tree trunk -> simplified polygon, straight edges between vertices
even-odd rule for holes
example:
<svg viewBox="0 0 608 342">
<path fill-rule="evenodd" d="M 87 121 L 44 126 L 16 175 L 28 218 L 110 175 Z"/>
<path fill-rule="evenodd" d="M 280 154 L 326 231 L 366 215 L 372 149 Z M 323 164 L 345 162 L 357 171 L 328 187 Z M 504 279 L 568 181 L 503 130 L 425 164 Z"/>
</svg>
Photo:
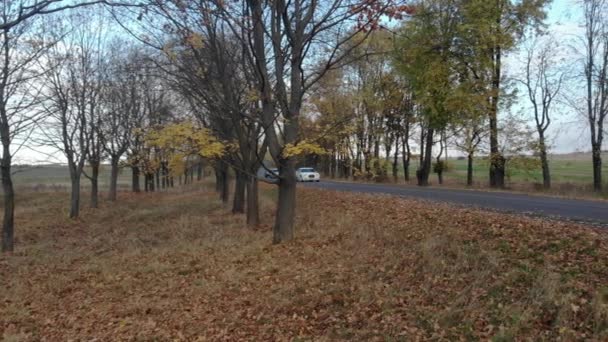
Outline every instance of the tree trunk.
<svg viewBox="0 0 608 342">
<path fill-rule="evenodd" d="M 499 152 L 493 153 L 493 151 L 490 155 L 491 160 L 490 161 L 490 187 L 495 188 L 505 188 L 505 163 L 506 161 L 503 155 Z"/>
<path fill-rule="evenodd" d="M 168 178 L 167 174 L 165 170 L 165 167 L 163 162 L 161 162 L 160 167 L 161 176 L 160 174 L 162 190 L 168 188 Z M 161 188 L 160 186 L 159 189 Z"/>
<path fill-rule="evenodd" d="M 376 139 L 374 142 L 374 157 L 375 159 L 379 159 L 380 157 L 380 143 L 379 139 Z"/>
<path fill-rule="evenodd" d="M 592 151 L 593 173 L 593 187 L 596 192 L 600 192 L 602 189 L 602 167 L 601 148 L 599 144 L 594 144 L 592 147 Z"/>
<path fill-rule="evenodd" d="M 77 172 L 72 171 L 71 180 L 71 192 L 70 209 L 69 218 L 76 218 L 79 216 L 80 200 L 80 174 L 77 174 Z"/>
<path fill-rule="evenodd" d="M 232 213 L 245 213 L 245 198 L 246 182 L 246 178 L 244 174 L 239 170 L 235 170 L 236 177 L 235 178 L 235 187 L 234 191 L 233 202 Z"/>
<path fill-rule="evenodd" d="M 91 192 L 90 207 L 93 208 L 98 208 L 98 187 L 99 169 L 100 165 L 99 161 L 95 161 L 91 163 L 91 180 L 90 178 L 91 184 Z"/>
<path fill-rule="evenodd" d="M 339 153 L 336 152 L 335 162 L 334 166 L 335 170 L 334 173 L 335 177 L 340 178 L 341 178 L 340 169 L 340 157 Z"/>
<path fill-rule="evenodd" d="M 160 177 L 161 179 L 160 171 L 161 173 L 160 169 L 158 169 L 154 172 L 153 176 L 153 180 L 155 180 L 156 184 L 156 188 L 160 190 L 161 188 L 161 184 Z"/>
<path fill-rule="evenodd" d="M 544 135 L 539 130 L 540 135 L 539 136 L 539 146 L 542 171 L 543 179 L 543 189 L 550 189 L 551 185 L 551 181 L 549 165 L 548 160 L 547 151 L 545 143 Z"/>
<path fill-rule="evenodd" d="M 357 149 L 355 157 L 355 167 L 360 173 L 362 170 L 362 154 L 361 149 L 362 143 L 357 143 Z"/>
<path fill-rule="evenodd" d="M 489 175 L 490 187 L 495 188 L 504 188 L 505 184 L 505 159 L 499 151 L 498 134 L 498 117 L 497 119 L 501 76 L 501 50 L 500 46 L 496 46 L 492 52 L 494 60 L 494 66 L 492 72 L 492 89 L 494 93 L 491 99 L 489 115 L 490 135 L 490 166 Z"/>
<path fill-rule="evenodd" d="M 138 166 L 132 166 L 132 192 L 137 193 L 141 192 L 140 188 L 140 184 L 139 179 L 140 175 L 140 171 Z"/>
<path fill-rule="evenodd" d="M 216 169 L 216 191 L 218 192 L 223 203 L 227 204 L 229 200 L 229 186 L 228 169 L 224 162 L 220 162 Z"/>
<path fill-rule="evenodd" d="M 149 173 L 147 174 L 148 182 L 148 188 L 150 192 L 154 192 L 155 190 L 155 173 Z"/>
<path fill-rule="evenodd" d="M 424 127 L 423 128 L 421 124 L 420 135 L 420 150 L 419 161 L 419 165 L 422 165 L 424 161 L 425 149 L 425 139 L 426 133 Z"/>
<path fill-rule="evenodd" d="M 420 186 L 429 186 L 429 177 L 431 170 L 432 153 L 433 139 L 433 129 L 429 128 L 427 131 L 425 136 L 426 140 L 426 145 L 424 148 L 424 157 L 420 166 L 416 173 L 418 184 Z"/>
<path fill-rule="evenodd" d="M 411 154 L 410 153 L 409 142 L 406 140 L 404 140 L 402 146 L 402 157 L 404 173 L 404 178 L 405 182 L 409 182 L 410 178 L 409 171 Z"/>
<path fill-rule="evenodd" d="M 117 195 L 117 183 L 118 179 L 119 163 L 119 158 L 116 156 L 112 156 L 111 159 L 111 175 L 109 192 L 108 197 L 109 201 L 116 201 Z"/>
<path fill-rule="evenodd" d="M 2 181 L 4 205 L 4 212 L 2 232 L 2 252 L 12 252 L 14 248 L 14 191 L 11 172 L 11 162 L 12 156 L 10 155 L 9 144 L 3 140 L 3 154 L 0 163 Z"/>
<path fill-rule="evenodd" d="M 215 191 L 219 194 L 221 193 L 222 189 L 222 178 L 221 172 L 219 169 L 219 167 L 216 167 L 215 170 L 215 180 L 216 178 L 215 187 Z"/>
<path fill-rule="evenodd" d="M 395 148 L 393 160 L 392 169 L 393 179 L 396 184 L 398 181 L 398 159 L 399 145 L 399 141 L 398 137 L 395 141 Z"/>
<path fill-rule="evenodd" d="M 202 180 L 203 176 L 203 168 L 202 161 L 199 161 L 198 165 L 197 163 L 197 180 L 200 181 Z"/>
<path fill-rule="evenodd" d="M 280 173 L 279 188 L 278 205 L 275 224 L 273 230 L 273 243 L 279 243 L 292 240 L 294 236 L 294 226 L 296 199 L 296 191 L 295 164 L 294 160 L 288 159 L 290 160 L 283 160 L 281 164 Z"/>
<path fill-rule="evenodd" d="M 251 175 L 247 184 L 247 226 L 252 227 L 258 226 L 260 222 L 259 211 L 258 186 L 258 182 L 257 177 Z"/>
<path fill-rule="evenodd" d="M 473 184 L 473 153 L 469 153 L 468 155 L 467 168 L 467 186 L 472 186 Z"/>
</svg>

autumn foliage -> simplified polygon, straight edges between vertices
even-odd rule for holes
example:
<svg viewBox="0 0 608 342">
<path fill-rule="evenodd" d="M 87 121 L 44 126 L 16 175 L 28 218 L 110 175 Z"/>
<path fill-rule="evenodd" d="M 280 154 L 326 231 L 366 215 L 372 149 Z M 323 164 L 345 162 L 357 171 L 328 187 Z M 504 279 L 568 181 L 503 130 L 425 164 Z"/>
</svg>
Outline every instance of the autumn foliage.
<svg viewBox="0 0 608 342">
<path fill-rule="evenodd" d="M 161 154 L 163 159 L 167 160 L 170 172 L 176 175 L 180 175 L 185 168 L 188 158 L 195 157 L 210 158 L 210 159 L 222 157 L 225 147 L 207 128 L 198 127 L 190 122 L 186 121 L 184 122 L 170 124 L 151 130 L 146 134 L 145 139 L 149 148 L 157 151 Z"/>
</svg>

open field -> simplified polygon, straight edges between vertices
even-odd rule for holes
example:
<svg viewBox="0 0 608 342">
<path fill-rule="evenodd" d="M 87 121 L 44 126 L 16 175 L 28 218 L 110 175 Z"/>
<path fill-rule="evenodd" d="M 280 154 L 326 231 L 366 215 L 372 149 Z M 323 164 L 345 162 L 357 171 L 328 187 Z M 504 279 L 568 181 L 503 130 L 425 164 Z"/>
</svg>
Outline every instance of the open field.
<svg viewBox="0 0 608 342">
<path fill-rule="evenodd" d="M 54 164 L 49 165 L 29 166 L 14 166 L 13 169 L 14 174 L 13 179 L 14 185 L 18 188 L 35 188 L 40 190 L 49 189 L 60 189 L 69 188 L 70 184 L 69 172 L 66 165 Z M 110 165 L 103 165 L 100 167 L 99 184 L 100 188 L 108 188 L 110 180 Z M 129 187 L 131 184 L 131 172 L 129 168 L 123 168 L 119 173 L 118 183 L 120 187 Z M 90 181 L 82 174 L 81 181 L 82 188 L 89 187 Z M 89 172 L 89 168 L 85 168 L 85 172 Z"/>
<path fill-rule="evenodd" d="M 589 153 L 574 153 L 561 155 L 551 155 L 550 164 L 555 191 L 562 194 L 583 194 L 591 192 L 592 176 L 591 158 Z M 14 183 L 18 187 L 33 188 L 64 188 L 69 187 L 69 175 L 66 165 L 41 165 L 39 166 L 15 167 Z M 541 169 L 526 172 L 515 170 L 508 175 L 507 184 L 510 188 L 518 190 L 541 190 L 534 184 L 542 185 L 542 178 Z M 449 163 L 451 169 L 443 175 L 447 185 L 464 186 L 466 182 L 467 161 L 450 158 Z M 474 164 L 474 180 L 478 188 L 486 187 L 488 182 L 488 166 L 487 161 L 477 157 Z M 129 168 L 123 168 L 119 174 L 119 186 L 125 188 L 131 185 L 131 173 Z M 110 165 L 102 165 L 100 172 L 100 185 L 103 189 L 108 186 L 110 175 Z M 415 178 L 415 171 L 418 166 L 418 159 L 412 159 L 410 170 L 411 177 Z M 83 187 L 89 187 L 89 181 L 83 175 L 81 183 Z M 403 180 L 403 170 L 400 164 L 399 169 L 399 180 Z M 436 175 L 432 174 L 430 179 L 432 184 L 437 184 Z M 603 166 L 604 174 L 608 174 L 608 161 Z M 604 181 L 608 185 L 608 175 Z M 608 153 L 604 157 L 608 158 Z"/>
<path fill-rule="evenodd" d="M 309 189 L 299 189 L 296 241 L 272 246 L 270 227 L 276 190 L 269 186 L 262 186 L 261 200 L 263 224 L 256 230 L 246 229 L 243 216 L 230 214 L 216 198 L 211 185 L 198 184 L 161 193 L 134 195 L 120 192 L 118 203 L 103 203 L 99 210 L 84 209 L 81 220 L 71 221 L 61 214 L 68 202 L 67 193 L 18 193 L 16 253 L 0 256 L 0 336 L 6 341 L 55 340 L 250 340 L 490 340 L 608 340 L 608 235 L 587 226 L 478 211 L 385 196 L 357 195 Z"/>
<path fill-rule="evenodd" d="M 592 181 L 592 167 L 590 154 L 586 153 L 579 153 L 575 154 L 555 155 L 550 156 L 550 164 L 552 180 L 555 184 L 570 184 L 591 187 Z M 510 185 L 525 183 L 537 183 L 542 184 L 542 172 L 540 168 L 534 170 L 526 171 L 515 169 L 508 173 L 506 182 Z M 444 173 L 445 180 L 450 183 L 454 183 L 465 184 L 467 173 L 467 160 L 459 160 L 456 158 L 449 158 L 449 165 L 451 168 L 448 172 Z M 488 161 L 480 157 L 475 159 L 474 164 L 474 181 L 480 185 L 484 185 L 488 183 L 489 171 Z M 412 164 L 410 170 L 412 177 L 415 177 L 415 171 L 418 166 L 418 159 L 412 159 Z M 603 174 L 608 174 L 608 163 L 603 163 Z M 399 177 L 403 178 L 403 171 L 400 163 Z M 436 184 L 436 176 L 432 175 L 431 180 Z M 604 181 L 608 185 L 608 178 Z"/>
<path fill-rule="evenodd" d="M 550 159 L 550 166 L 552 174 L 552 181 L 556 183 L 592 184 L 592 169 L 591 158 L 585 159 L 582 158 L 570 159 L 556 157 Z M 542 171 L 538 169 L 529 171 L 514 170 L 508 177 L 508 181 L 515 182 L 523 182 L 542 183 Z M 455 167 L 452 171 L 447 173 L 447 176 L 466 183 L 467 160 L 458 160 L 454 159 L 449 162 Z M 488 183 L 488 162 L 484 160 L 478 159 L 474 165 L 474 174 L 477 182 Z M 608 165 L 603 164 L 603 174 L 608 174 Z"/>
</svg>

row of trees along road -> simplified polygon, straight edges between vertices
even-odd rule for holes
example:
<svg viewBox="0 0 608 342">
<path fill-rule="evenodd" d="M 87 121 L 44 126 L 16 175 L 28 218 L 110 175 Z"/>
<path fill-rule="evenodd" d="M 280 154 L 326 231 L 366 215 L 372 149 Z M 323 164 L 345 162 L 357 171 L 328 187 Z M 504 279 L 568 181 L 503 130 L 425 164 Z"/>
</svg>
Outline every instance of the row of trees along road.
<svg viewBox="0 0 608 342">
<path fill-rule="evenodd" d="M 145 190 L 173 186 L 173 176 L 193 176 L 195 169 L 201 175 L 203 159 L 212 159 L 222 154 L 225 147 L 206 128 L 191 123 L 191 115 L 187 106 L 179 106 L 179 96 L 156 70 L 156 52 L 141 46 L 135 46 L 127 35 L 116 32 L 117 25 L 109 19 L 107 10 L 115 7 L 143 9 L 141 5 L 134 2 L 82 1 L 44 1 L 18 1 L 4 2 L 0 5 L 2 37 L 2 49 L 0 95 L 0 130 L 3 149 L 1 164 L 4 201 L 4 218 L 2 232 L 2 251 L 12 251 L 14 247 L 14 191 L 12 179 L 12 156 L 22 148 L 53 147 L 63 154 L 69 173 L 71 185 L 69 216 L 76 219 L 80 213 L 81 180 L 83 175 L 91 181 L 90 207 L 97 208 L 99 201 L 99 173 L 102 162 L 107 160 L 110 164 L 109 201 L 116 201 L 119 167 L 128 166 L 133 170 L 133 191 L 139 192 L 139 175 L 144 174 Z"/>
<path fill-rule="evenodd" d="M 499 113 L 506 94 L 501 60 L 518 45 L 527 31 L 540 28 L 544 15 L 545 1 L 490 1 L 429 0 L 417 2 L 414 14 L 397 27 L 379 30 L 356 48 L 365 52 L 365 57 L 354 61 L 338 75 L 334 75 L 338 80 L 327 89 L 322 85 L 315 90 L 316 108 L 322 119 L 316 121 L 314 125 L 341 126 L 343 135 L 332 141 L 325 140 L 323 146 L 332 152 L 322 161 L 333 174 L 383 180 L 387 178 L 388 164 L 392 161 L 392 175 L 396 179 L 400 154 L 406 182 L 410 179 L 411 139 L 418 139 L 420 161 L 416 176 L 419 185 L 429 185 L 429 174 L 435 169 L 441 183 L 445 162 L 439 158 L 446 151 L 448 137 L 469 156 L 468 184 L 472 184 L 472 156 L 480 149 L 482 139 L 489 139 L 490 165 L 490 186 L 504 187 L 507 157 L 499 139 Z M 341 90 L 338 97 L 331 97 L 326 91 L 337 88 Z M 336 103 L 343 102 L 349 107 L 345 113 L 335 112 L 345 107 Z"/>
<path fill-rule="evenodd" d="M 14 189 L 12 179 L 12 157 L 26 144 L 39 123 L 45 116 L 40 95 L 46 89 L 39 82 L 45 73 L 38 63 L 42 60 L 51 49 L 60 43 L 59 37 L 53 37 L 46 34 L 47 28 L 42 20 L 46 17 L 66 11 L 102 4 L 106 6 L 125 5 L 129 4 L 112 3 L 105 0 L 79 1 L 39 0 L 17 0 L 0 2 L 0 44 L 2 51 L 0 59 L 0 139 L 2 143 L 2 155 L 0 161 L 4 208 L 2 235 L 2 251 L 12 251 L 14 242 Z"/>
<path fill-rule="evenodd" d="M 257 224 L 257 181 L 255 173 L 267 153 L 279 169 L 279 193 L 273 237 L 275 243 L 293 239 L 296 195 L 295 167 L 298 155 L 319 152 L 318 145 L 302 139 L 300 123 L 307 93 L 330 71 L 341 67 L 360 42 L 351 44 L 358 35 L 366 36 L 376 28 L 381 16 L 393 16 L 408 10 L 389 1 L 336 0 L 328 1 L 302 0 L 269 2 L 254 0 L 226 2 L 222 1 L 190 2 L 174 1 L 159 1 L 150 7 L 138 26 L 129 25 L 128 21 L 134 13 L 117 14 L 124 27 L 145 44 L 162 52 L 164 59 L 158 66 L 181 95 L 188 101 L 200 124 L 210 128 L 218 138 L 226 143 L 226 152 L 215 166 L 218 189 L 224 202 L 228 200 L 228 166 L 232 166 L 236 176 L 233 212 L 242 212 L 246 207 L 249 224 Z"/>
<path fill-rule="evenodd" d="M 401 162 L 406 180 L 410 179 L 413 140 L 420 147 L 417 183 L 426 186 L 433 170 L 441 179 L 446 166 L 442 156 L 452 143 L 466 153 L 469 161 L 468 184 L 473 182 L 473 157 L 488 142 L 490 186 L 504 187 L 506 166 L 517 162 L 514 156 L 528 148 L 532 131 L 520 123 L 506 121 L 506 110 L 513 97 L 503 69 L 504 57 L 543 32 L 547 0 L 419 0 L 404 5 L 392 0 L 193 1 L 153 0 L 137 2 L 24 0 L 2 3 L 3 54 L 0 89 L 0 130 L 3 146 L 1 166 L 4 194 L 3 250 L 13 250 L 14 191 L 11 180 L 11 147 L 16 151 L 22 144 L 54 146 L 66 156 L 72 184 L 70 217 L 79 216 L 81 175 L 91 180 L 91 206 L 97 206 L 99 167 L 106 160 L 111 166 L 109 200 L 116 200 L 118 170 L 122 165 L 132 168 L 132 191 L 139 191 L 139 179 L 142 174 L 146 191 L 173 185 L 175 176 L 201 174 L 203 160 L 214 168 L 218 194 L 228 203 L 230 176 L 234 175 L 233 213 L 246 213 L 248 225 L 259 224 L 257 171 L 267 156 L 279 167 L 278 198 L 273 237 L 275 243 L 293 239 L 296 202 L 295 166 L 300 161 L 317 162 L 332 175 L 383 180 L 388 177 L 390 163 L 395 180 Z M 606 1 L 584 0 L 586 33 L 583 39 L 587 95 L 568 101 L 587 115 L 593 135 L 594 167 L 602 164 L 600 155 L 606 109 Z M 546 185 L 550 186 L 545 137 L 552 109 L 565 78 L 553 68 L 551 45 L 544 37 L 540 45 L 530 45 L 525 71 L 517 77 L 532 105 Z M 601 187 L 601 172 L 594 172 L 597 190 Z"/>
<path fill-rule="evenodd" d="M 447 164 L 442 158 L 449 145 L 465 154 L 468 160 L 467 185 L 473 185 L 473 166 L 475 154 L 488 153 L 490 187 L 505 187 L 505 177 L 509 168 L 541 168 L 544 188 L 552 187 L 548 156 L 551 140 L 548 131 L 559 109 L 576 112 L 590 127 L 594 190 L 601 191 L 601 153 L 604 131 L 603 126 L 608 108 L 606 80 L 608 42 L 605 38 L 608 27 L 608 2 L 601 0 L 580 0 L 582 34 L 577 37 L 553 37 L 545 23 L 546 11 L 549 1 L 424 0 L 413 3 L 415 12 L 397 25 L 391 25 L 373 32 L 371 39 L 362 36 L 350 56 L 350 62 L 344 67 L 329 74 L 311 90 L 310 101 L 311 118 L 305 120 L 303 135 L 310 140 L 315 138 L 328 153 L 308 159 L 332 176 L 385 181 L 391 172 L 393 179 L 397 181 L 398 167 L 402 165 L 405 182 L 410 180 L 412 152 L 412 144 L 416 145 L 419 161 L 415 176 L 419 185 L 428 185 L 430 172 L 437 172 L 440 184 Z M 525 117 L 521 119 L 510 115 L 516 98 L 525 106 Z M 511 63 L 504 65 L 506 56 L 511 57 Z"/>
<path fill-rule="evenodd" d="M 0 129 L 4 148 L 2 158 L 5 214 L 2 251 L 13 251 L 14 191 L 11 180 L 11 146 L 53 146 L 64 154 L 71 180 L 70 218 L 78 218 L 80 205 L 80 186 L 82 174 L 91 180 L 91 206 L 98 206 L 98 179 L 101 162 L 107 159 L 111 166 L 109 200 L 116 200 L 118 168 L 123 164 L 132 167 L 133 191 L 139 191 L 139 175 L 143 172 L 146 189 L 173 185 L 173 177 L 181 172 L 192 175 L 195 167 L 201 172 L 201 159 L 212 161 L 221 198 L 228 202 L 229 167 L 236 175 L 233 212 L 247 211 L 248 224 L 258 224 L 256 171 L 267 153 L 280 168 L 279 199 L 273 239 L 276 243 L 292 239 L 295 210 L 295 162 L 298 155 L 309 152 L 319 152 L 318 146 L 301 140 L 299 123 L 305 95 L 330 69 L 337 68 L 350 51 L 342 49 L 358 32 L 372 32 L 382 15 L 394 15 L 409 8 L 396 6 L 390 1 L 335 0 L 330 2 L 307 0 L 265 2 L 254 0 L 229 2 L 219 1 L 194 2 L 172 1 L 117 2 L 101 1 L 22 0 L 2 3 L 3 57 L 3 82 L 0 95 L 2 101 Z M 134 49 L 131 37 L 143 43 Z M 112 14 L 111 23 L 103 19 L 104 13 Z M 104 5 L 90 10 L 83 9 L 94 5 Z"/>
</svg>

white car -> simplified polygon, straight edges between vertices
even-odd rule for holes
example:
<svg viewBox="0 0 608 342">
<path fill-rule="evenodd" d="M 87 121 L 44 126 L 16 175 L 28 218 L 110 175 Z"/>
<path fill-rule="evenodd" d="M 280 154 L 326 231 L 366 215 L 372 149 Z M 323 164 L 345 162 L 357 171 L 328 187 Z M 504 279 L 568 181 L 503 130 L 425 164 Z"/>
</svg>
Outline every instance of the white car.
<svg viewBox="0 0 608 342">
<path fill-rule="evenodd" d="M 296 177 L 297 181 L 302 182 L 319 182 L 320 180 L 320 174 L 314 170 L 314 168 L 307 167 L 303 167 L 296 170 Z"/>
</svg>

